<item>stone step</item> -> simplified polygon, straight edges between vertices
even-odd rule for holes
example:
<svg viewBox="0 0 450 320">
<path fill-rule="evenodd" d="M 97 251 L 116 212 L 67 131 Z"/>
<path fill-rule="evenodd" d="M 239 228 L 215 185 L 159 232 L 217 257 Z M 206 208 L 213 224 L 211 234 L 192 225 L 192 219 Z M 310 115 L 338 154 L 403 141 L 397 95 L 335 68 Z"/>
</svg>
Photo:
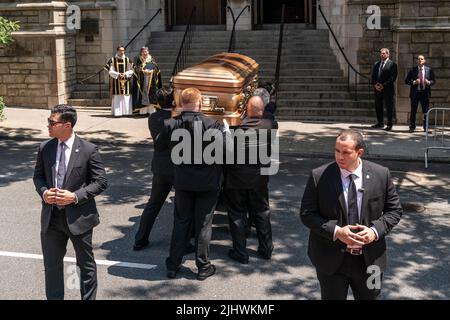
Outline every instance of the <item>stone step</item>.
<svg viewBox="0 0 450 320">
<path fill-rule="evenodd" d="M 88 99 L 90 98 L 85 98 L 87 99 L 68 99 L 67 101 L 70 105 L 77 106 L 95 106 L 104 107 L 111 106 L 111 98 L 96 99 L 94 98 Z"/>
<path fill-rule="evenodd" d="M 333 109 L 351 108 L 371 110 L 373 109 L 373 101 L 369 100 L 361 100 L 357 101 L 348 99 L 323 99 L 319 100 L 315 99 L 287 99 L 279 95 L 278 96 L 277 104 L 279 109 L 287 109 L 296 108 L 300 109 L 307 108 L 321 109 L 319 108 L 328 109 Z"/>
<path fill-rule="evenodd" d="M 285 23 L 284 25 L 284 29 L 287 30 L 301 30 L 312 29 L 315 27 L 314 26 L 310 24 L 298 23 Z M 276 24 L 263 24 L 262 27 L 263 30 L 279 30 L 280 26 L 280 24 L 278 23 Z"/>
<path fill-rule="evenodd" d="M 370 110 L 355 108 L 316 108 L 312 107 L 308 108 L 282 108 L 278 107 L 276 117 L 283 116 L 285 117 L 290 116 L 297 116 L 318 118 L 320 117 L 339 116 L 343 117 L 345 116 L 349 118 L 349 120 L 354 117 L 373 117 L 372 122 L 376 115 L 374 110 Z"/>
<path fill-rule="evenodd" d="M 307 116 L 299 115 L 284 115 L 280 114 L 275 116 L 277 120 L 286 121 L 295 121 L 307 123 L 309 122 L 320 123 L 355 123 L 368 124 L 374 122 L 374 117 L 354 116 L 350 117 L 346 116 L 323 116 L 305 115 Z"/>
<path fill-rule="evenodd" d="M 301 63 L 293 62 L 285 62 L 282 58 L 281 63 L 282 61 L 280 71 L 289 70 L 323 70 L 340 70 L 339 65 L 335 62 L 299 62 Z M 275 72 L 276 63 L 276 59 L 275 61 L 265 62 L 258 62 L 260 66 L 260 70 L 267 69 L 271 69 Z M 158 65 L 161 70 L 167 70 L 172 69 L 174 64 L 175 58 L 173 62 L 161 62 L 157 60 Z"/>
<path fill-rule="evenodd" d="M 88 99 L 101 100 L 105 100 L 110 99 L 110 95 L 109 91 L 102 91 L 101 95 L 100 97 L 100 93 L 97 89 L 97 91 L 92 90 L 90 91 L 84 91 L 80 90 L 79 92 L 78 90 L 71 93 L 71 99 L 76 99 L 74 100 L 81 99 Z"/>
<path fill-rule="evenodd" d="M 225 31 L 226 29 L 226 25 L 194 25 L 193 27 L 198 31 L 206 32 L 215 31 Z M 186 28 L 187 25 L 177 25 L 171 27 L 172 31 L 177 32 L 184 32 Z"/>
<path fill-rule="evenodd" d="M 345 83 L 289 83 L 280 83 L 279 87 L 279 91 L 310 91 L 308 90 L 317 91 L 325 91 L 329 90 L 336 91 L 336 90 L 341 91 L 348 91 L 348 85 L 346 79 Z M 358 86 L 358 92 L 367 92 L 372 91 L 372 88 L 366 85 Z M 350 91 L 354 91 L 354 89 L 351 85 Z"/>
<path fill-rule="evenodd" d="M 283 55 L 283 60 L 285 64 L 289 61 L 315 62 L 320 63 L 318 62 L 331 63 L 336 61 L 336 60 L 334 55 L 299 55 L 293 56 Z M 276 63 L 277 55 L 251 55 L 250 57 L 259 63 Z M 211 56 L 211 55 L 195 52 L 191 52 L 187 59 L 187 63 L 191 64 L 200 62 L 205 59 Z M 176 56 L 154 56 L 158 63 L 174 63 L 176 59 Z"/>
<path fill-rule="evenodd" d="M 316 42 L 297 41 L 293 42 L 284 42 L 283 46 L 283 50 L 288 49 L 330 49 L 329 43 Z M 224 39 L 219 41 L 214 41 L 204 42 L 196 41 L 192 42 L 190 46 L 191 50 L 198 49 L 213 48 L 218 50 L 227 51 L 229 44 L 229 39 Z M 181 43 L 175 42 L 175 44 L 173 40 L 167 40 L 167 42 L 159 42 L 155 41 L 150 44 L 150 50 L 152 54 L 156 47 L 157 48 L 166 49 L 170 48 L 174 50 L 178 50 Z M 237 49 L 257 48 L 261 48 L 261 41 L 251 41 L 248 40 L 244 41 L 237 41 L 235 47 Z M 278 42 L 276 41 L 264 46 L 265 49 L 269 49 L 278 50 Z"/>
<path fill-rule="evenodd" d="M 329 91 L 323 90 L 325 91 L 279 91 L 278 95 L 278 99 L 313 99 L 318 100 L 327 99 L 350 100 L 354 100 L 354 93 L 346 91 L 333 91 L 327 90 Z M 358 100 L 370 100 L 374 96 L 368 94 L 358 93 Z"/>
<path fill-rule="evenodd" d="M 95 112 L 105 114 L 111 114 L 111 106 L 73 106 L 76 108 L 77 112 Z"/>
<path fill-rule="evenodd" d="M 237 35 L 235 39 L 236 46 L 238 46 L 240 42 L 257 43 L 267 43 L 271 46 L 278 46 L 278 34 L 274 35 L 248 35 L 250 36 Z M 328 44 L 329 40 L 328 37 L 312 36 L 306 36 L 299 35 L 295 36 L 283 36 L 283 44 L 288 45 L 294 43 L 308 44 L 319 43 Z M 230 34 L 202 35 L 194 34 L 191 43 L 224 43 L 229 44 Z M 148 41 L 150 50 L 154 44 L 177 44 L 175 45 L 180 46 L 184 35 L 177 35 L 173 36 L 167 35 L 164 37 L 156 37 L 152 35 Z"/>
<path fill-rule="evenodd" d="M 304 83 L 308 84 L 311 83 L 343 83 L 348 80 L 341 76 L 331 76 L 327 75 L 323 76 L 286 76 L 282 74 L 281 73 L 280 79 L 280 83 Z"/>
<path fill-rule="evenodd" d="M 289 56 L 301 56 L 305 55 L 328 56 L 333 55 L 333 51 L 329 48 L 327 49 L 309 49 L 311 48 L 298 49 L 300 48 L 290 49 L 291 48 L 282 50 L 282 57 Z M 236 48 L 233 52 L 251 56 L 258 55 L 272 55 L 277 56 L 278 52 L 276 48 L 258 48 L 255 47 L 251 48 Z M 153 56 L 155 56 L 155 59 L 160 56 L 164 56 L 168 55 L 177 57 L 178 52 L 178 48 L 165 49 L 167 48 L 156 48 L 151 51 Z M 225 47 L 224 50 L 218 50 L 215 48 L 199 48 L 193 49 L 191 47 L 190 52 L 195 52 L 200 55 L 212 55 L 227 51 Z"/>
<path fill-rule="evenodd" d="M 318 30 L 314 29 L 296 30 L 285 29 L 283 34 L 287 37 L 307 36 L 312 37 L 329 37 L 328 30 Z M 247 36 L 251 37 L 260 36 L 279 36 L 279 29 L 275 30 L 236 30 L 236 36 Z M 204 37 L 208 36 L 211 37 L 223 35 L 231 36 L 231 30 L 199 30 L 194 28 L 194 34 L 199 37 Z M 170 37 L 184 37 L 185 29 L 181 30 L 178 30 L 166 32 L 162 31 L 156 31 L 151 33 L 151 37 L 159 38 Z"/>
<path fill-rule="evenodd" d="M 285 68 L 280 69 L 280 75 L 281 77 L 286 76 L 298 76 L 296 77 L 304 76 L 308 77 L 313 76 L 337 76 L 342 77 L 343 75 L 342 71 L 338 69 L 291 69 L 286 66 Z M 263 73 L 275 74 L 275 69 L 270 68 L 261 68 L 260 73 L 265 74 Z"/>
<path fill-rule="evenodd" d="M 248 33 L 242 33 L 242 31 L 235 34 L 235 38 L 240 41 L 243 40 L 254 42 L 261 40 L 265 40 L 269 45 L 268 39 L 276 39 L 275 44 L 278 45 L 279 32 L 269 33 L 259 33 L 255 31 Z M 328 43 L 329 39 L 329 35 L 311 34 L 283 34 L 283 40 L 287 43 L 290 41 L 308 41 L 315 40 L 315 42 L 319 42 Z M 207 39 L 213 42 L 226 40 L 228 42 L 231 36 L 231 32 L 217 32 L 210 34 L 195 32 L 192 36 L 193 42 L 197 42 L 200 40 L 205 40 Z M 182 40 L 184 36 L 184 33 L 168 33 L 166 34 L 152 33 L 149 38 L 151 44 L 152 41 L 165 42 L 175 39 Z"/>
<path fill-rule="evenodd" d="M 342 72 L 338 69 L 320 69 L 316 70 L 306 69 L 280 69 L 280 76 L 284 81 L 284 77 L 294 77 L 299 78 L 303 77 L 307 78 L 314 77 L 338 77 L 342 78 Z M 266 68 L 260 66 L 260 69 L 258 75 L 261 78 L 265 78 L 269 77 L 271 78 L 275 76 L 275 69 L 273 64 L 271 64 L 270 67 Z M 163 78 L 171 76 L 172 69 L 173 66 L 169 68 L 160 68 L 161 74 Z M 303 80 L 302 83 L 308 80 Z M 185 66 L 186 69 L 189 66 Z M 358 90 L 362 90 L 359 87 Z"/>
<path fill-rule="evenodd" d="M 96 83 L 89 83 L 85 84 L 76 84 L 75 91 L 97 91 L 97 93 L 100 89 L 98 84 Z M 101 85 L 101 90 L 105 92 L 108 92 L 109 90 L 109 84 L 107 83 Z"/>
</svg>

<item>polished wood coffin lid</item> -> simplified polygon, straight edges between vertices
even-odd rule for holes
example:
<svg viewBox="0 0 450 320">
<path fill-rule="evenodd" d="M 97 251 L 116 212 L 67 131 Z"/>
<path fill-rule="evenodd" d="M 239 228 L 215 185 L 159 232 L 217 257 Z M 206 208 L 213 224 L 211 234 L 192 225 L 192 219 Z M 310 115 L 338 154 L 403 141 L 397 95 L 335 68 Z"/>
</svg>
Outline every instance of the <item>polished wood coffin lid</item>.
<svg viewBox="0 0 450 320">
<path fill-rule="evenodd" d="M 212 56 L 195 65 L 183 70 L 173 77 L 173 86 L 176 88 L 195 87 L 202 91 L 235 92 L 241 92 L 248 83 L 250 83 L 257 74 L 259 70 L 259 64 L 254 60 L 247 56 L 236 53 L 221 53 Z"/>
</svg>

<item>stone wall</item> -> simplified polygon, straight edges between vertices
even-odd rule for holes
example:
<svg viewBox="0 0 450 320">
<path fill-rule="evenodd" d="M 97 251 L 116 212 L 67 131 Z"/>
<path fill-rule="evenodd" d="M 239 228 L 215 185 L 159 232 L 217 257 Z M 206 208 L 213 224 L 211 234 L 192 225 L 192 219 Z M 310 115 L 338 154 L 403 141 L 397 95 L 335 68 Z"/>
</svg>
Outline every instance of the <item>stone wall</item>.
<svg viewBox="0 0 450 320">
<path fill-rule="evenodd" d="M 165 4 L 164 0 L 135 0 L 131 1 L 127 0 L 116 0 L 117 8 L 113 13 L 113 33 L 115 43 L 125 45 L 157 11 L 160 7 L 162 9 L 162 13 L 157 15 L 151 24 L 135 40 L 127 50 L 127 55 L 132 58 L 138 55 L 140 47 L 145 46 L 151 47 L 151 31 L 165 31 Z"/>
<path fill-rule="evenodd" d="M 21 30 L 13 33 L 14 43 L 7 47 L 0 47 L 0 94 L 4 96 L 5 104 L 9 106 L 44 108 L 49 108 L 58 103 L 64 103 L 74 87 L 76 80 L 75 70 L 76 66 L 75 57 L 75 34 L 65 30 L 65 17 L 66 3 L 55 1 L 51 3 L 0 3 L 0 15 L 9 19 L 19 21 L 21 26 Z"/>
<path fill-rule="evenodd" d="M 69 3 L 79 6 L 81 10 L 81 29 L 76 31 L 76 54 L 77 76 L 77 81 L 81 81 L 99 71 L 101 68 L 115 52 L 113 33 L 113 12 L 116 8 L 115 1 L 105 1 L 99 2 L 86 0 L 84 1 L 69 1 Z M 87 83 L 98 83 L 98 76 L 88 79 Z M 106 83 L 107 77 L 101 73 L 101 80 Z"/>
<path fill-rule="evenodd" d="M 392 26 L 395 32 L 395 36 L 398 43 L 398 59 L 401 63 L 399 67 L 399 83 L 397 93 L 398 112 L 397 115 L 400 122 L 406 122 L 409 116 L 410 103 L 409 98 L 409 86 L 402 85 L 407 73 L 412 66 L 416 65 L 416 57 L 420 54 L 424 54 L 427 60 L 426 64 L 433 68 L 436 76 L 436 83 L 432 90 L 431 104 L 437 107 L 450 107 L 450 23 L 449 19 L 450 13 L 450 1 L 434 1 L 400 0 L 400 14 L 398 18 L 394 20 Z"/>
</svg>

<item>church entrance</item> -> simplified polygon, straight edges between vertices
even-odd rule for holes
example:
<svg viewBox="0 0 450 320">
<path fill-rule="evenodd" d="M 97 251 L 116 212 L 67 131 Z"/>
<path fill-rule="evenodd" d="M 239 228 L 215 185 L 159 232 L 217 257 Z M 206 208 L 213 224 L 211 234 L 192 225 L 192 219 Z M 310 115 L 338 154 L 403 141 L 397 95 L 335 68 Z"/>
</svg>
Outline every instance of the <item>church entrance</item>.
<svg viewBox="0 0 450 320">
<path fill-rule="evenodd" d="M 171 14 L 170 25 L 185 25 L 187 24 L 193 7 L 196 6 L 196 12 L 194 17 L 193 24 L 198 25 L 221 25 L 226 23 L 226 14 L 225 10 L 226 4 L 226 0 L 170 0 L 168 9 Z"/>
<path fill-rule="evenodd" d="M 284 0 L 280 1 L 264 0 L 256 0 L 254 2 L 256 13 L 256 24 L 279 24 L 281 19 L 282 4 L 284 1 L 285 7 L 285 23 L 303 23 L 316 24 L 316 0 Z"/>
</svg>

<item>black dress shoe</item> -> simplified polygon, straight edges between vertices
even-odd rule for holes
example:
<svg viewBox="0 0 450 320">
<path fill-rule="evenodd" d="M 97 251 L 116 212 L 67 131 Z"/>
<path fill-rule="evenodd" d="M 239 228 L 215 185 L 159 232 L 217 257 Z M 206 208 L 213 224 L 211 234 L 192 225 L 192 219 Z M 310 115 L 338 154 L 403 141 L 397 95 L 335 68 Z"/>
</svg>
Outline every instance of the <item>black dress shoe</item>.
<svg viewBox="0 0 450 320">
<path fill-rule="evenodd" d="M 216 270 L 216 267 L 212 264 L 210 264 L 209 267 L 205 268 L 206 269 L 199 270 L 197 277 L 198 280 L 202 281 L 215 274 Z"/>
<path fill-rule="evenodd" d="M 257 253 L 259 257 L 264 259 L 266 260 L 270 260 L 272 255 L 272 253 L 269 254 L 264 252 L 261 250 L 257 250 Z"/>
<path fill-rule="evenodd" d="M 143 249 L 149 245 L 149 242 L 148 241 L 142 244 L 136 243 L 133 246 L 133 250 L 135 251 L 139 251 Z"/>
<path fill-rule="evenodd" d="M 385 126 L 387 127 L 383 130 L 387 131 L 391 131 L 392 130 L 392 126 Z"/>
<path fill-rule="evenodd" d="M 409 128 L 409 133 L 413 133 L 415 130 L 414 128 Z"/>
<path fill-rule="evenodd" d="M 179 269 L 175 270 L 167 270 L 166 276 L 168 277 L 166 278 L 172 279 L 176 278 L 177 273 Z"/>
<path fill-rule="evenodd" d="M 373 125 L 372 124 L 371 128 L 382 128 L 385 126 L 381 124 L 378 124 L 378 123 Z"/>
<path fill-rule="evenodd" d="M 241 257 L 232 249 L 231 248 L 228 252 L 228 256 L 232 259 L 242 264 L 248 264 L 249 260 L 247 256 L 247 258 Z"/>
</svg>

